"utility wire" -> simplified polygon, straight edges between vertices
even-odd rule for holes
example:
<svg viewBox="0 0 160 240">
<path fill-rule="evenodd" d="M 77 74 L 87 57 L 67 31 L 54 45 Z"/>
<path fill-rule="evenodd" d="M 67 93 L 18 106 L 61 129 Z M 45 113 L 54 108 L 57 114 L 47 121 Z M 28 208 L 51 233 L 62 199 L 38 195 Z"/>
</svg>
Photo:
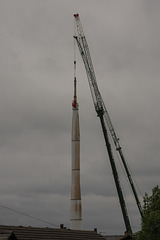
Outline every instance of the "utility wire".
<svg viewBox="0 0 160 240">
<path fill-rule="evenodd" d="M 0 204 L 0 207 L 14 212 L 25 216 L 28 217 L 29 217 L 36 220 L 40 221 L 44 223 L 48 223 L 46 224 L 52 225 L 58 227 L 59 227 L 59 226 L 44 220 L 40 219 L 36 217 L 34 217 L 28 214 L 24 213 L 20 211 L 15 210 Z"/>
</svg>

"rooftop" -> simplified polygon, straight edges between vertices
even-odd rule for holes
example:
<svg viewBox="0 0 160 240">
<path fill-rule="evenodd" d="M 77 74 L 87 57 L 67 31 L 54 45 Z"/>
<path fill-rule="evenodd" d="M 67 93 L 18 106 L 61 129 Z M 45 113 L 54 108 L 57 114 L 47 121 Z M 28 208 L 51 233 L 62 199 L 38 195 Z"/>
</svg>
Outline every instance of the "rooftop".
<svg viewBox="0 0 160 240">
<path fill-rule="evenodd" d="M 0 225 L 0 240 L 8 240 L 6 239 L 12 240 L 16 240 L 14 239 L 21 240 L 56 240 L 60 239 L 67 240 L 103 240 L 106 239 L 99 234 L 94 231 L 76 230 L 71 230 L 63 228 L 58 229 L 50 228 L 29 227 L 17 226 L 12 226 Z"/>
</svg>

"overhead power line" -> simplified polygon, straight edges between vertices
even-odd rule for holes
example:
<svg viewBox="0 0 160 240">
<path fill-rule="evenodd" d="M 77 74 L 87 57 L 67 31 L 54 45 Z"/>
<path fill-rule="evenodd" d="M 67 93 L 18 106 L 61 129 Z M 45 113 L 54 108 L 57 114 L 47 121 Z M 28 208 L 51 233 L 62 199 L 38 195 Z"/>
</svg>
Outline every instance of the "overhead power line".
<svg viewBox="0 0 160 240">
<path fill-rule="evenodd" d="M 56 227 L 60 227 L 57 225 L 52 223 L 41 219 L 30 215 L 20 211 L 16 210 L 13 209 L 0 204 L 0 207 L 11 211 L 25 216 L 36 220 L 40 221 L 44 223 L 46 223 L 50 225 L 52 225 Z"/>
</svg>

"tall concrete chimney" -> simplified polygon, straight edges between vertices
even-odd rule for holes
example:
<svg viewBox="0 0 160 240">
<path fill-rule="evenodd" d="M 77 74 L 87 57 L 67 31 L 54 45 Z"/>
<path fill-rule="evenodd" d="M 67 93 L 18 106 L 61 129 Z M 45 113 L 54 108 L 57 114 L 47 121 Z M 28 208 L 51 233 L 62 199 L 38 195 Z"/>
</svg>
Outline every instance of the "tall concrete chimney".
<svg viewBox="0 0 160 240">
<path fill-rule="evenodd" d="M 74 99 L 72 103 L 72 151 L 72 170 L 71 189 L 71 199 L 70 218 L 70 229 L 75 230 L 81 230 L 82 217 L 81 200 L 80 178 L 80 139 L 79 122 L 79 118 L 78 107 L 76 91 L 76 77 L 74 77 Z M 74 60 L 74 64 L 76 65 L 76 63 Z"/>
</svg>

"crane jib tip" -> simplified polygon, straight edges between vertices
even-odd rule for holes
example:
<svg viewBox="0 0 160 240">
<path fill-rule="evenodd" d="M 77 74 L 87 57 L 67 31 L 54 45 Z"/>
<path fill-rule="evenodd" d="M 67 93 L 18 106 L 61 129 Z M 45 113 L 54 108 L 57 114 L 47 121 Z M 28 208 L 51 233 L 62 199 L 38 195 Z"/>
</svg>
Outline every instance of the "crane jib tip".
<svg viewBox="0 0 160 240">
<path fill-rule="evenodd" d="M 79 14 L 78 13 L 73 15 L 75 18 L 79 17 Z"/>
</svg>

